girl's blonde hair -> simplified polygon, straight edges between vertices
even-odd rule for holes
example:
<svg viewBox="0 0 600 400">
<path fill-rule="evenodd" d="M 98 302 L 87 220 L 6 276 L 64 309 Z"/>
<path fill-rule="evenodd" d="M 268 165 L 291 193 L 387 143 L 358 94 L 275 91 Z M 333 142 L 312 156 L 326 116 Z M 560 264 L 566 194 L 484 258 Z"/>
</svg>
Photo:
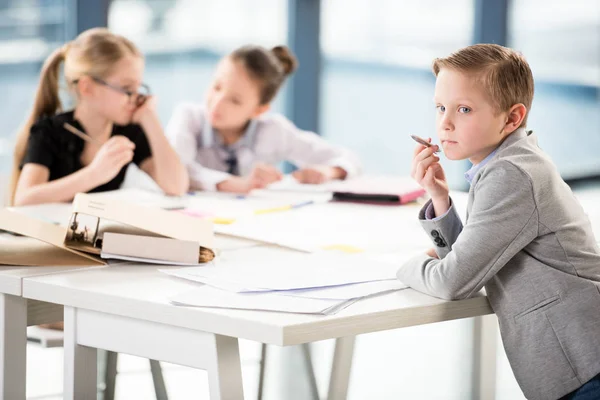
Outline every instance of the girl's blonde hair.
<svg viewBox="0 0 600 400">
<path fill-rule="evenodd" d="M 26 150 L 31 128 L 40 118 L 53 116 L 62 109 L 59 93 L 60 66 L 64 63 L 64 74 L 68 89 L 72 89 L 78 79 L 83 76 L 105 78 L 111 74 L 116 64 L 124 57 L 130 55 L 141 57 L 141 53 L 133 43 L 124 37 L 112 33 L 104 28 L 93 28 L 82 33 L 75 39 L 56 50 L 47 58 L 42 68 L 32 110 L 21 129 L 17 134 L 10 185 L 8 202 L 12 205 L 20 173 L 21 166 Z"/>
</svg>

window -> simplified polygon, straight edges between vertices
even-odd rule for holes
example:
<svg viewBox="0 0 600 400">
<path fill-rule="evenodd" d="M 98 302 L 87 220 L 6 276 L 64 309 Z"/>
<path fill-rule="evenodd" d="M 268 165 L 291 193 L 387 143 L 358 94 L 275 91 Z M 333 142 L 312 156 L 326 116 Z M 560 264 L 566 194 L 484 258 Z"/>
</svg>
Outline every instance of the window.
<svg viewBox="0 0 600 400">
<path fill-rule="evenodd" d="M 509 27 L 509 45 L 523 53 L 530 63 L 535 79 L 536 91 L 528 127 L 539 134 L 539 144 L 554 160 L 565 179 L 600 175 L 600 159 L 596 150 L 600 145 L 600 3 L 596 0 L 579 0 L 575 3 L 556 0 L 522 0 L 510 2 Z"/>
<path fill-rule="evenodd" d="M 163 123 L 167 123 L 175 106 L 184 101 L 201 102 L 219 59 L 236 48 L 246 44 L 257 44 L 270 47 L 286 42 L 287 28 L 287 2 L 278 0 L 261 0 L 255 1 L 231 0 L 113 0 L 109 10 L 109 27 L 113 32 L 122 34 L 133 40 L 146 56 L 146 80 L 158 98 L 159 113 Z M 273 107 L 277 110 L 282 110 L 284 93 L 279 93 Z"/>
<path fill-rule="evenodd" d="M 434 80 L 430 68 L 433 58 L 447 55 L 452 51 L 470 44 L 473 32 L 473 0 L 446 2 L 431 0 L 417 2 L 402 0 L 329 0 L 322 3 L 322 46 L 325 58 L 322 79 L 322 92 L 321 131 L 330 140 L 346 145 L 359 153 L 368 173 L 408 174 L 415 144 L 410 138 L 410 134 L 435 138 L 435 109 L 433 104 Z M 445 168 L 450 180 L 462 185 L 465 166 L 450 162 Z"/>
<path fill-rule="evenodd" d="M 41 1 L 27 0 L 10 0 L 0 2 L 0 85 L 3 89 L 3 95 L 0 101 L 0 120 L 4 121 L 0 135 L 0 176 L 9 172 L 15 134 L 24 121 L 31 107 L 38 80 L 39 71 L 46 56 L 57 47 L 62 45 L 67 38 L 72 26 L 72 18 L 67 6 L 69 2 L 65 0 L 45 0 Z"/>
</svg>

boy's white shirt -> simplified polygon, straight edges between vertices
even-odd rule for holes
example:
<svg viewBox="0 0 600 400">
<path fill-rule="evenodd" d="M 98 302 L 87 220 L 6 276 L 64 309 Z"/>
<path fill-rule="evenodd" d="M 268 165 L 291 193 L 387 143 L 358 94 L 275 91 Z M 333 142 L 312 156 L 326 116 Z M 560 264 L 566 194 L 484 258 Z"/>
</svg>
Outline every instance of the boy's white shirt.
<svg viewBox="0 0 600 400">
<path fill-rule="evenodd" d="M 315 133 L 299 129 L 290 121 L 280 114 L 269 113 L 251 121 L 242 138 L 231 147 L 235 151 L 241 176 L 248 175 L 257 162 L 275 165 L 283 161 L 288 161 L 300 168 L 315 165 L 325 165 L 343 168 L 349 177 L 357 175 L 360 169 L 360 164 L 356 155 L 346 149 L 329 143 Z M 166 128 L 167 137 L 188 169 L 192 186 L 208 190 L 216 190 L 216 185 L 230 177 L 225 161 L 227 154 L 220 142 L 220 138 L 213 130 L 207 120 L 204 106 L 200 104 L 184 103 L 176 108 Z"/>
</svg>

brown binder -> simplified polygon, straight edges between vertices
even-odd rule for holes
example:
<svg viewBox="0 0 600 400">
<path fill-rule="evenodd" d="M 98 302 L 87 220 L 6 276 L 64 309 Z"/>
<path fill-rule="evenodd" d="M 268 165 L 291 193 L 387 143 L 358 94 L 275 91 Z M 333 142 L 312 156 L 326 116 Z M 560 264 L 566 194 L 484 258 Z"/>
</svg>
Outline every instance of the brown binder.
<svg viewBox="0 0 600 400">
<path fill-rule="evenodd" d="M 102 265 L 106 262 L 100 258 L 104 233 L 112 233 L 138 236 L 137 240 L 138 246 L 157 246 L 163 244 L 164 254 L 174 261 L 178 259 L 177 246 L 167 240 L 150 241 L 139 238 L 165 238 L 196 243 L 197 248 L 198 262 L 207 262 L 214 258 L 214 236 L 211 222 L 177 213 L 149 207 L 145 207 L 121 201 L 106 199 L 97 199 L 85 194 L 77 194 L 74 201 L 71 219 L 67 227 L 61 227 L 8 209 L 0 210 L 0 229 L 36 240 L 32 241 L 21 238 L 3 239 L 0 249 L 0 264 L 9 265 Z M 128 255 L 147 258 L 148 252 Z M 189 253 L 186 253 L 185 259 L 189 260 Z"/>
</svg>

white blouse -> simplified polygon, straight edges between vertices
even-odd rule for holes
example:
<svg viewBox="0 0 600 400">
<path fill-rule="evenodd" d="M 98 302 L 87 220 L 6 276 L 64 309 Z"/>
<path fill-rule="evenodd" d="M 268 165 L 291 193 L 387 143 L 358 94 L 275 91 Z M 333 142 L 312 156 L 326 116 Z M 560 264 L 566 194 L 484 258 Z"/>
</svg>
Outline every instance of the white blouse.
<svg viewBox="0 0 600 400">
<path fill-rule="evenodd" d="M 169 140 L 189 172 L 192 188 L 215 191 L 217 184 L 230 178 L 227 160 L 233 152 L 237 158 L 237 163 L 240 176 L 249 175 L 257 161 L 273 165 L 287 161 L 300 168 L 315 165 L 326 165 L 345 169 L 348 178 L 357 175 L 360 169 L 360 163 L 356 155 L 348 150 L 331 144 L 315 133 L 299 129 L 290 121 L 280 114 L 265 114 L 251 121 L 240 140 L 229 146 L 225 145 L 213 129 L 205 115 L 205 107 L 200 104 L 185 103 L 177 107 L 165 130 Z"/>
</svg>

